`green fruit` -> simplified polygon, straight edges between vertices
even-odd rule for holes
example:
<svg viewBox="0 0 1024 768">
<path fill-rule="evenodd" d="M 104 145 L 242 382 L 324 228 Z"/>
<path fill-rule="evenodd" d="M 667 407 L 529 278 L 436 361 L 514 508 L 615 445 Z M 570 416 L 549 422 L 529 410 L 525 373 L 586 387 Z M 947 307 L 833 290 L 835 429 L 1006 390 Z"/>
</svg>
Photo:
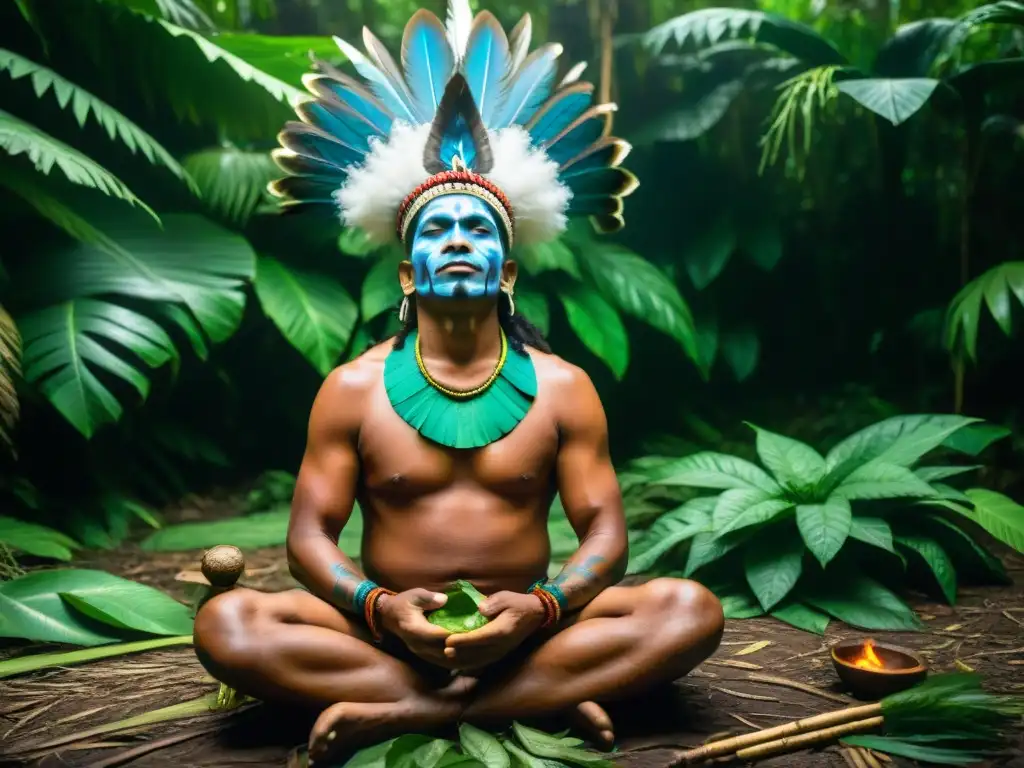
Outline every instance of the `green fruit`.
<svg viewBox="0 0 1024 768">
<path fill-rule="evenodd" d="M 463 633 L 473 631 L 487 624 L 489 620 L 479 612 L 478 606 L 486 597 L 467 581 L 459 580 L 446 593 L 448 600 L 444 606 L 428 614 L 427 619 L 431 623 L 453 633 Z"/>
</svg>

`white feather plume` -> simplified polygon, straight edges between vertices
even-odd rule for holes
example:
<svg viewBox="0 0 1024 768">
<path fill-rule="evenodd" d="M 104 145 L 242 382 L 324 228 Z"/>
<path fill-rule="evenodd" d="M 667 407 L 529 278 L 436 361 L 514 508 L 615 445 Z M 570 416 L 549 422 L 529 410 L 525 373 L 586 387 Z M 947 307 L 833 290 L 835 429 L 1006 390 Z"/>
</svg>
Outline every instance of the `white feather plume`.
<svg viewBox="0 0 1024 768">
<path fill-rule="evenodd" d="M 465 55 L 473 21 L 473 14 L 468 0 L 449 0 L 446 22 L 446 27 L 449 43 L 457 61 L 461 61 Z"/>
<path fill-rule="evenodd" d="M 371 140 L 371 150 L 364 164 L 351 170 L 345 183 L 335 194 L 343 225 L 362 229 L 372 241 L 383 244 L 396 241 L 396 220 L 399 207 L 407 195 L 431 176 L 423 165 L 423 156 L 431 125 L 412 126 L 396 121 L 386 143 L 378 139 Z M 489 133 L 494 164 L 491 172 L 485 175 L 504 192 L 513 208 L 516 244 L 535 244 L 553 239 L 566 229 L 566 212 L 572 192 L 558 180 L 558 166 L 541 150 L 532 146 L 529 134 L 518 125 Z"/>
</svg>

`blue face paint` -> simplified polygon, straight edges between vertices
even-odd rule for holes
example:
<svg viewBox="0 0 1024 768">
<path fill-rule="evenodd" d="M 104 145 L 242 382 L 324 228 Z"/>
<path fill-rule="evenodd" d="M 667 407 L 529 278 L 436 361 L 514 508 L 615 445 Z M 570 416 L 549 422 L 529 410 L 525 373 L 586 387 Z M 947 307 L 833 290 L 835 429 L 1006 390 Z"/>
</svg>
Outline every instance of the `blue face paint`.
<svg viewBox="0 0 1024 768">
<path fill-rule="evenodd" d="M 500 288 L 501 271 L 505 255 L 500 234 L 500 225 L 495 214 L 487 204 L 472 195 L 452 194 L 442 196 L 428 203 L 423 209 L 414 230 L 410 258 L 413 267 L 416 292 L 419 296 L 433 298 L 495 298 Z"/>
</svg>

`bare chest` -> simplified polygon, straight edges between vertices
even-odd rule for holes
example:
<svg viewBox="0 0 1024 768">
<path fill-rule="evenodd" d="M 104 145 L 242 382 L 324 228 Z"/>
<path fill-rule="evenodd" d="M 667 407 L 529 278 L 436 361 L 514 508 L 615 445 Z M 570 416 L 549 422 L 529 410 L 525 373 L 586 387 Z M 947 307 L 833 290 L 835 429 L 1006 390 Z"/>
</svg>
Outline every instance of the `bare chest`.
<svg viewBox="0 0 1024 768">
<path fill-rule="evenodd" d="M 468 490 L 486 491 L 512 500 L 547 492 L 551 488 L 558 448 L 558 433 L 555 419 L 547 409 L 543 398 L 538 398 L 520 424 L 505 437 L 485 447 L 472 450 L 454 450 L 441 447 L 425 439 L 395 413 L 383 388 L 379 387 L 371 398 L 372 402 L 360 432 L 359 449 L 363 487 L 370 493 L 396 501 L 412 499 L 458 487 Z"/>
</svg>

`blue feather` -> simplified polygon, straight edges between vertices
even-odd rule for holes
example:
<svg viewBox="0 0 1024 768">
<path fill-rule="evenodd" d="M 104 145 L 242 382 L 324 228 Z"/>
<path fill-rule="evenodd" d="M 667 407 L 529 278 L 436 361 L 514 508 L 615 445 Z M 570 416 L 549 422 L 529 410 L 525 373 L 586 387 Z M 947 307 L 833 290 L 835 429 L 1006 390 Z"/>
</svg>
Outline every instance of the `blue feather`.
<svg viewBox="0 0 1024 768">
<path fill-rule="evenodd" d="M 485 126 L 490 127 L 503 101 L 502 82 L 509 74 L 511 60 L 508 42 L 504 31 L 497 19 L 489 11 L 483 11 L 475 18 L 471 32 L 463 65 L 463 69 L 475 102 Z"/>
<path fill-rule="evenodd" d="M 573 195 L 567 212 L 571 215 L 608 215 L 621 214 L 624 208 L 622 198 L 603 195 Z"/>
<path fill-rule="evenodd" d="M 564 181 L 580 174 L 606 167 L 618 166 L 629 153 L 631 146 L 623 140 L 610 137 L 606 137 L 599 140 L 562 166 L 559 172 L 559 178 Z"/>
<path fill-rule="evenodd" d="M 574 176 L 567 180 L 566 184 L 574 195 L 587 196 L 602 196 L 616 197 L 629 195 L 639 185 L 636 177 L 630 172 L 622 168 L 614 167 L 607 167 L 591 170 Z"/>
<path fill-rule="evenodd" d="M 538 146 L 549 141 L 555 137 L 582 115 L 591 104 L 593 85 L 586 83 L 578 83 L 558 92 L 547 101 L 525 126 L 530 134 L 534 144 Z"/>
<path fill-rule="evenodd" d="M 368 82 L 372 91 L 385 107 L 396 117 L 415 125 L 419 122 L 411 105 L 407 103 L 403 95 L 394 86 L 385 73 L 380 70 L 353 46 L 340 38 L 334 37 L 334 41 L 342 52 L 352 63 L 361 77 Z"/>
<path fill-rule="evenodd" d="M 402 46 L 402 66 L 413 98 L 421 114 L 429 120 L 433 118 L 443 95 L 445 87 L 455 67 L 455 60 L 447 39 L 446 31 L 437 17 L 428 11 L 420 9 L 410 20 L 405 29 Z"/>
<path fill-rule="evenodd" d="M 369 137 L 377 134 L 372 126 L 355 113 L 342 105 L 330 105 L 320 101 L 301 103 L 296 109 L 297 114 L 307 123 L 319 128 L 340 142 L 364 153 L 369 151 Z"/>
<path fill-rule="evenodd" d="M 333 99 L 343 104 L 359 114 L 376 129 L 381 136 L 388 136 L 394 118 L 374 96 L 348 77 L 339 72 L 327 70 L 324 65 L 320 64 L 326 73 L 322 75 L 307 74 L 303 77 L 303 81 L 309 91 L 322 99 L 328 100 Z"/>
<path fill-rule="evenodd" d="M 365 153 L 343 143 L 317 128 L 295 121 L 289 121 L 284 130 L 279 133 L 278 140 L 281 145 L 298 155 L 310 156 L 319 159 L 343 169 L 353 164 L 362 162 L 365 158 Z"/>
<path fill-rule="evenodd" d="M 550 95 L 556 72 L 557 59 L 561 54 L 563 48 L 555 43 L 538 49 L 528 56 L 520 68 L 515 74 L 500 111 L 496 116 L 491 129 L 526 123 L 546 101 Z"/>
<path fill-rule="evenodd" d="M 607 134 L 611 126 L 611 115 L 615 108 L 611 104 L 597 106 L 588 110 L 561 133 L 545 145 L 545 149 L 550 159 L 561 166 L 581 153 L 590 145 Z"/>
</svg>

